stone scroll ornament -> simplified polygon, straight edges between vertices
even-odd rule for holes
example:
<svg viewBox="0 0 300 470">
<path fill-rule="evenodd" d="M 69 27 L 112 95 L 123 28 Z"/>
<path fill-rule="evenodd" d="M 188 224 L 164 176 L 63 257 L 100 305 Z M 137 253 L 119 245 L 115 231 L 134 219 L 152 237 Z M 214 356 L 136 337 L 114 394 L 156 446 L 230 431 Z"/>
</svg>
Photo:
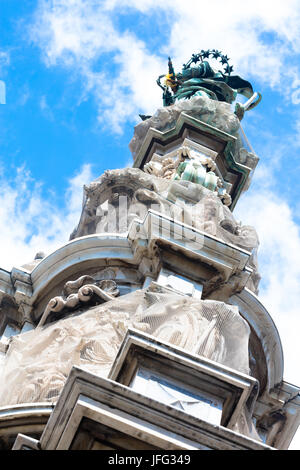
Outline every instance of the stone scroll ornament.
<svg viewBox="0 0 300 470">
<path fill-rule="evenodd" d="M 175 73 L 170 57 L 168 63 L 168 74 L 158 76 L 157 83 L 163 91 L 163 103 L 165 107 L 173 104 L 178 100 L 191 98 L 193 96 L 198 96 L 205 95 L 212 99 L 229 103 L 233 103 L 239 93 L 249 99 L 245 104 L 236 103 L 235 109 L 235 113 L 240 120 L 243 118 L 245 111 L 252 109 L 261 101 L 262 97 L 260 93 L 254 92 L 251 84 L 247 81 L 236 75 L 231 75 L 233 68 L 229 63 L 229 58 L 217 50 L 203 50 L 197 54 L 193 54 L 191 58 L 183 67 L 181 73 Z M 212 59 L 220 61 L 224 71 L 220 70 L 216 71 L 212 68 L 209 62 L 204 59 Z M 160 83 L 162 78 L 164 78 L 164 84 Z"/>
<path fill-rule="evenodd" d="M 97 281 L 91 276 L 86 275 L 81 277 L 74 281 L 68 281 L 64 287 L 64 296 L 56 296 L 49 301 L 41 318 L 37 326 L 38 327 L 42 327 L 47 320 L 51 312 L 57 313 L 66 310 L 72 310 L 78 306 L 89 303 L 94 297 L 105 302 L 108 301 L 113 300 L 119 295 L 119 291 L 117 288 L 117 284 L 112 280 L 105 280 Z"/>
</svg>

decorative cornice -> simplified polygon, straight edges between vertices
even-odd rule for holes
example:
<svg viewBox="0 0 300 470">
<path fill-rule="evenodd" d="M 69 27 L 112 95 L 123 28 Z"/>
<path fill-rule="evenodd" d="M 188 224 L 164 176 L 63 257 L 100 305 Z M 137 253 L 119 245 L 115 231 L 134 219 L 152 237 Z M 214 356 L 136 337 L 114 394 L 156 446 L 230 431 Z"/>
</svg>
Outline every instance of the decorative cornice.
<svg viewBox="0 0 300 470">
<path fill-rule="evenodd" d="M 232 202 L 229 209 L 233 210 L 241 193 L 246 186 L 249 177 L 252 170 L 250 167 L 236 161 L 234 154 L 233 149 L 237 141 L 236 137 L 198 119 L 182 112 L 179 117 L 174 127 L 163 132 L 152 127 L 149 128 L 142 144 L 136 156 L 133 167 L 143 169 L 144 165 L 150 160 L 156 143 L 164 147 L 168 146 L 171 142 L 183 137 L 184 129 L 191 129 L 196 130 L 200 134 L 209 135 L 219 142 L 223 144 L 222 155 L 230 171 L 238 177 L 231 194 Z"/>
<path fill-rule="evenodd" d="M 267 366 L 267 391 L 282 381 L 283 368 L 282 349 L 278 333 L 268 312 L 255 295 L 247 289 L 242 290 L 252 272 L 248 265 L 250 252 L 181 223 L 150 210 L 144 220 L 135 219 L 129 227 L 129 232 L 124 234 L 94 234 L 72 240 L 45 258 L 29 273 L 21 268 L 13 269 L 11 274 L 2 270 L 2 288 L 13 297 L 15 293 L 12 288 L 18 288 L 20 302 L 27 306 L 34 306 L 36 301 L 41 297 L 47 298 L 47 293 L 49 286 L 67 278 L 69 274 L 83 272 L 90 267 L 108 266 L 112 263 L 125 263 L 139 269 L 144 275 L 156 280 L 160 269 L 160 253 L 171 250 L 186 259 L 190 259 L 199 265 L 203 263 L 212 266 L 219 274 L 225 283 L 234 275 L 241 274 L 241 292 L 231 297 L 229 302 L 238 306 L 242 314 L 256 334 L 262 345 Z"/>
<path fill-rule="evenodd" d="M 137 393 L 129 388 L 87 372 L 77 367 L 73 367 L 55 408 L 40 439 L 41 449 L 51 450 L 68 448 L 78 427 L 72 419 L 76 416 L 76 423 L 81 421 L 82 416 L 91 416 L 91 411 L 94 418 L 103 411 L 106 419 L 110 419 L 107 425 L 127 427 L 127 431 L 131 429 L 134 433 L 138 432 L 142 433 L 153 432 L 161 439 L 161 448 L 178 449 L 206 449 L 221 448 L 225 450 L 234 449 L 270 449 L 272 448 L 221 426 L 216 426 L 189 415 L 179 410 Z M 88 411 L 89 404 L 93 407 Z M 167 443 L 168 439 L 169 435 L 169 447 Z"/>
<path fill-rule="evenodd" d="M 237 305 L 241 314 L 249 324 L 259 339 L 263 349 L 267 365 L 267 376 L 266 393 L 283 381 L 283 353 L 282 346 L 279 334 L 274 322 L 266 308 L 255 294 L 245 287 L 241 292 L 234 295 L 228 300 L 230 304 Z"/>
<path fill-rule="evenodd" d="M 154 142 L 157 142 L 164 146 L 183 134 L 184 129 L 187 127 L 195 128 L 205 133 L 212 135 L 226 145 L 229 142 L 236 142 L 236 137 L 225 132 L 198 119 L 183 112 L 182 111 L 174 127 L 163 132 L 152 127 L 149 129 L 143 142 L 135 158 L 133 166 L 135 168 L 142 168 L 148 159 L 148 155 Z"/>
<path fill-rule="evenodd" d="M 167 245 L 176 251 L 212 266 L 223 275 L 225 280 L 228 280 L 230 276 L 237 271 L 241 271 L 245 269 L 251 253 L 191 227 L 150 209 L 143 222 L 134 220 L 130 227 L 128 235 L 134 246 L 135 241 L 143 240 L 149 248 L 158 243 Z"/>
</svg>

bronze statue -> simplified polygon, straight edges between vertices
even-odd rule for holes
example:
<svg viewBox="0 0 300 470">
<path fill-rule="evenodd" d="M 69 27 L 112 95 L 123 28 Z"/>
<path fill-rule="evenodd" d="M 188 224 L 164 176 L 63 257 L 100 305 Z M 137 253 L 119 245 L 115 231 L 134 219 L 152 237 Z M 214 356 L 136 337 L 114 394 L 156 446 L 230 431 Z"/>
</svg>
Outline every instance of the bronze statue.
<svg viewBox="0 0 300 470">
<path fill-rule="evenodd" d="M 251 83 L 236 75 L 232 76 L 233 67 L 229 65 L 229 58 L 216 50 L 203 50 L 198 54 L 194 54 L 187 64 L 184 64 L 181 73 L 175 73 L 170 57 L 168 63 L 169 71 L 167 75 L 158 76 L 157 83 L 163 90 L 163 102 L 165 107 L 175 103 L 175 100 L 188 99 L 194 96 L 205 95 L 212 99 L 226 102 L 232 104 L 239 93 L 249 99 L 245 104 L 236 103 L 235 113 L 241 120 L 245 111 L 252 109 L 260 102 L 262 97 L 260 93 L 254 92 Z M 214 59 L 219 59 L 224 67 L 224 70 L 215 71 L 206 59 L 210 57 Z M 161 79 L 165 77 L 165 82 L 162 86 Z"/>
</svg>

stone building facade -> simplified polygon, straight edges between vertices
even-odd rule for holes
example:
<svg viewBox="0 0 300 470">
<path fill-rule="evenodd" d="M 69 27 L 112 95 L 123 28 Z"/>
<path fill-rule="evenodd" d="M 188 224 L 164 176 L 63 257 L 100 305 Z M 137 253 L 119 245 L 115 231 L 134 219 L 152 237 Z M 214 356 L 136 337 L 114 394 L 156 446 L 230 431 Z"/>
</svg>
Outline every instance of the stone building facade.
<svg viewBox="0 0 300 470">
<path fill-rule="evenodd" d="M 300 406 L 299 387 L 285 382 L 283 374 L 283 353 L 278 332 L 270 315 L 258 297 L 259 274 L 257 261 L 258 237 L 254 228 L 236 222 L 233 210 L 241 194 L 248 189 L 258 158 L 252 150 L 230 105 L 202 95 L 161 108 L 135 127 L 130 146 L 134 161 L 132 168 L 108 171 L 84 188 L 84 199 L 80 221 L 66 244 L 47 256 L 39 253 L 32 262 L 11 271 L 0 270 L 0 377 L 0 448 L 7 449 L 53 450 L 58 449 L 162 449 L 166 450 L 243 449 L 252 450 L 287 449 L 298 427 Z"/>
</svg>

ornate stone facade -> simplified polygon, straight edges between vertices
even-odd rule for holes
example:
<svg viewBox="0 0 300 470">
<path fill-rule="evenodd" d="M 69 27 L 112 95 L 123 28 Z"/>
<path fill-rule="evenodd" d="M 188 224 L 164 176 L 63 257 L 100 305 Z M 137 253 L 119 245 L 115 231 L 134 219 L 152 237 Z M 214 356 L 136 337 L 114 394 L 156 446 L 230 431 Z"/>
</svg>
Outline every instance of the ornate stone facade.
<svg viewBox="0 0 300 470">
<path fill-rule="evenodd" d="M 18 437 L 14 448 L 61 448 L 48 438 L 58 424 L 55 420 L 68 401 L 66 390 L 72 391 L 74 373 L 91 383 L 101 409 L 109 406 L 99 391 L 106 387 L 116 394 L 120 408 L 131 414 L 129 402 L 136 399 L 140 406 L 156 410 L 161 438 L 157 441 L 149 430 L 144 430 L 144 445 L 167 449 L 178 448 L 216 448 L 217 442 L 224 448 L 287 448 L 299 424 L 299 388 L 283 382 L 283 355 L 279 336 L 271 317 L 257 297 L 260 278 L 257 261 L 258 237 L 254 228 L 237 223 L 232 212 L 241 192 L 247 190 L 258 159 L 245 142 L 237 115 L 233 113 L 228 103 L 213 100 L 206 96 L 195 96 L 159 110 L 136 126 L 130 146 L 134 160 L 133 168 L 110 170 L 84 188 L 84 203 L 79 223 L 64 246 L 47 256 L 39 254 L 34 261 L 8 272 L 0 269 L 1 335 L 0 441 L 2 448 L 11 448 L 19 432 L 28 436 Z M 197 437 L 194 442 L 185 426 L 185 414 L 171 414 L 181 430 L 175 440 L 163 418 L 167 412 L 159 402 L 144 398 L 143 406 L 134 393 L 107 379 L 127 332 L 131 328 L 148 335 L 150 339 L 177 348 L 168 356 L 191 354 L 192 361 L 211 361 L 211 394 L 216 386 L 219 367 L 225 367 L 230 393 L 236 393 L 229 376 L 236 374 L 254 388 L 251 397 L 232 416 L 229 427 L 223 422 L 213 430 L 208 423 L 205 433 L 193 417 Z M 119 430 L 135 432 L 136 420 L 119 423 Z M 149 427 L 151 419 L 146 411 L 139 415 Z M 107 426 L 103 413 L 99 411 L 101 426 Z M 118 440 L 110 448 L 123 448 Z M 62 448 L 71 448 L 65 439 Z M 96 449 L 104 445 L 93 441 Z M 134 442 L 138 449 L 143 444 Z"/>
</svg>

